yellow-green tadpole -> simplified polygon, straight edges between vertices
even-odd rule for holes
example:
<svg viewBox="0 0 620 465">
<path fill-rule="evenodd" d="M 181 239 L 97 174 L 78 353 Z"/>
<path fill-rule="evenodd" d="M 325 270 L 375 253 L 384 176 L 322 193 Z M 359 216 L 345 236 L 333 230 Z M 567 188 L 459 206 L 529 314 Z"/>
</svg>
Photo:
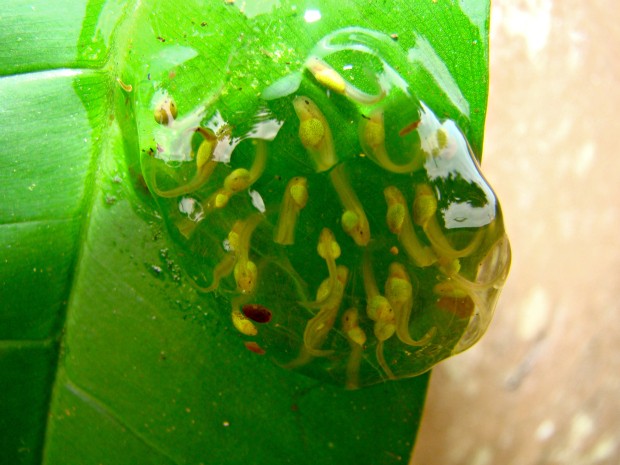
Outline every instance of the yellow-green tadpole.
<svg viewBox="0 0 620 465">
<path fill-rule="evenodd" d="M 410 334 L 409 324 L 412 311 L 414 298 L 412 284 L 409 276 L 404 266 L 400 263 L 394 262 L 389 266 L 389 275 L 385 287 L 385 291 L 386 297 L 394 311 L 396 320 L 396 333 L 399 339 L 404 343 L 411 346 L 422 346 L 427 345 L 437 329 L 431 328 L 423 338 L 419 340 L 413 340 Z"/>
<path fill-rule="evenodd" d="M 476 232 L 474 237 L 468 245 L 462 249 L 458 250 L 454 248 L 444 234 L 439 224 L 436 216 L 437 206 L 437 200 L 430 186 L 426 184 L 420 184 L 416 186 L 415 199 L 413 205 L 413 210 L 414 222 L 418 225 L 422 227 L 432 246 L 436 253 L 441 257 L 452 259 L 464 257 L 473 253 L 480 244 L 484 236 L 484 232 L 481 228 Z"/>
<path fill-rule="evenodd" d="M 299 129 L 299 137 L 303 145 L 311 156 L 316 166 L 318 172 L 326 171 L 334 166 L 337 162 L 331 131 L 327 122 L 323 114 L 316 105 L 310 98 L 303 96 L 298 96 L 293 101 L 293 106 L 298 118 L 300 122 Z"/>
<path fill-rule="evenodd" d="M 294 177 L 289 182 L 286 187 L 280 210 L 278 221 L 274 236 L 274 242 L 284 245 L 290 245 L 294 243 L 295 237 L 295 227 L 301 210 L 306 206 L 308 199 L 308 192 L 307 179 L 303 177 Z"/>
<path fill-rule="evenodd" d="M 330 278 L 324 280 L 318 288 L 316 298 L 318 302 L 323 302 L 317 314 L 308 321 L 304 329 L 303 336 L 303 344 L 301 348 L 299 356 L 286 364 L 290 368 L 304 365 L 308 363 L 315 357 L 326 357 L 333 354 L 333 350 L 320 348 L 323 346 L 328 335 L 332 330 L 339 310 L 348 278 L 349 270 L 345 267 L 340 265 L 337 269 L 336 279 L 333 284 Z"/>
<path fill-rule="evenodd" d="M 199 291 L 206 292 L 211 292 L 219 289 L 221 281 L 232 273 L 239 291 L 244 294 L 251 293 L 254 289 L 256 283 L 258 271 L 256 264 L 250 259 L 251 237 L 259 223 L 262 221 L 261 215 L 255 214 L 245 220 L 237 220 L 228 234 L 227 239 L 227 246 L 229 250 L 220 261 L 213 269 L 213 276 L 211 284 L 207 287 L 196 286 Z"/>
<path fill-rule="evenodd" d="M 217 290 L 220 284 L 221 280 L 232 273 L 234 269 L 237 259 L 237 255 L 233 252 L 231 253 L 227 253 L 224 257 L 215 267 L 213 271 L 213 280 L 210 286 L 203 288 L 198 285 L 198 289 L 204 292 L 211 292 Z"/>
<path fill-rule="evenodd" d="M 306 307 L 313 308 L 321 307 L 331 296 L 336 291 L 337 273 L 337 269 L 336 260 L 341 256 L 341 250 L 340 246 L 336 240 L 332 231 L 327 228 L 323 228 L 320 235 L 317 250 L 318 255 L 325 260 L 327 266 L 328 272 L 327 286 L 321 294 L 320 299 L 317 295 L 317 300 L 313 302 L 305 302 L 303 303 Z"/>
<path fill-rule="evenodd" d="M 383 346 L 385 341 L 392 337 L 396 330 L 397 325 L 395 313 L 387 298 L 380 294 L 376 282 L 370 258 L 367 252 L 363 262 L 363 281 L 366 294 L 367 308 L 367 315 L 374 323 L 373 331 L 377 340 L 376 351 L 377 361 L 389 379 L 394 379 L 395 375 L 386 360 L 384 354 Z"/>
<path fill-rule="evenodd" d="M 200 188 L 208 181 L 216 167 L 217 163 L 212 158 L 213 153 L 217 145 L 218 141 L 213 132 L 207 129 L 201 129 L 198 131 L 203 138 L 199 146 L 195 157 L 196 169 L 196 175 L 186 183 L 174 188 L 167 190 L 163 190 L 158 187 L 155 170 L 151 170 L 151 186 L 155 193 L 160 197 L 169 198 L 173 198 L 192 193 Z"/>
<path fill-rule="evenodd" d="M 387 205 L 387 212 L 386 221 L 391 232 L 397 235 L 400 242 L 403 248 L 407 254 L 415 264 L 421 267 L 426 267 L 431 265 L 437 261 L 437 256 L 430 247 L 422 243 L 416 233 L 413 227 L 405 199 L 401 191 L 396 186 L 389 186 L 384 189 L 384 195 Z"/>
<path fill-rule="evenodd" d="M 262 219 L 262 215 L 254 214 L 244 223 L 243 227 L 236 243 L 231 243 L 231 246 L 235 252 L 237 259 L 233 272 L 237 287 L 240 292 L 244 294 L 251 293 L 254 291 L 257 280 L 258 269 L 256 265 L 250 258 L 250 242 L 252 234 Z"/>
<path fill-rule="evenodd" d="M 340 165 L 330 172 L 330 176 L 332 183 L 345 210 L 341 217 L 341 224 L 343 229 L 354 241 L 358 246 L 366 246 L 371 238 L 370 228 L 369 223 L 359 198 L 351 187 L 344 171 L 344 165 Z"/>
<path fill-rule="evenodd" d="M 345 287 L 348 277 L 348 269 L 340 264 L 337 270 L 336 280 L 334 284 L 330 283 L 330 279 L 327 279 L 322 282 L 317 292 L 317 301 L 323 301 L 325 302 L 315 317 L 309 321 L 304 332 L 304 345 L 307 353 L 313 356 L 322 356 L 331 354 L 333 351 L 325 350 L 321 350 L 320 348 L 328 333 L 332 328 L 339 310 Z"/>
<path fill-rule="evenodd" d="M 300 121 L 299 136 L 304 146 L 313 158 L 319 172 L 331 169 L 337 162 L 330 128 L 323 114 L 315 103 L 307 97 L 296 97 L 293 102 L 295 110 Z M 341 222 L 344 231 L 351 236 L 355 243 L 364 247 L 370 239 L 370 233 L 369 224 L 360 201 L 348 182 L 343 165 L 338 165 L 329 172 L 332 183 L 345 210 L 342 215 Z"/>
<path fill-rule="evenodd" d="M 233 196 L 250 188 L 261 176 L 265 168 L 267 157 L 267 145 L 265 141 L 260 139 L 255 141 L 256 147 L 255 156 L 252 165 L 249 170 L 245 168 L 238 168 L 234 170 L 225 178 L 223 187 L 210 196 L 204 207 L 208 211 L 215 209 L 221 209 L 225 207 Z"/>
<path fill-rule="evenodd" d="M 345 96 L 358 103 L 366 105 L 371 105 L 380 102 L 386 95 L 385 89 L 381 88 L 377 94 L 369 94 L 362 91 L 348 82 L 334 69 L 324 61 L 317 57 L 311 56 L 305 63 L 306 68 L 310 71 L 318 83 L 332 91 Z"/>
<path fill-rule="evenodd" d="M 360 120 L 359 138 L 365 154 L 379 166 L 389 172 L 402 174 L 409 173 L 419 170 L 423 167 L 422 151 L 416 151 L 416 154 L 408 162 L 401 164 L 395 163 L 389 155 L 385 145 L 385 139 L 384 112 L 380 109 L 374 111 L 367 117 Z"/>
<path fill-rule="evenodd" d="M 360 367 L 365 343 L 367 339 L 364 330 L 359 327 L 359 315 L 356 308 L 350 308 L 343 313 L 342 320 L 342 329 L 349 342 L 351 350 L 348 360 L 346 370 L 346 378 L 345 387 L 348 389 L 357 389 L 360 383 L 359 378 Z"/>
</svg>

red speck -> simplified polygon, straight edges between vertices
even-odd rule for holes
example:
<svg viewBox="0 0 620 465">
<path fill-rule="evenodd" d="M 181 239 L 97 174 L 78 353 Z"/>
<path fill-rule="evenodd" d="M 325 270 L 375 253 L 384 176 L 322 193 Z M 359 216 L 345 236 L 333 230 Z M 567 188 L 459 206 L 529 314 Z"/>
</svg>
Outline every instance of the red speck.
<svg viewBox="0 0 620 465">
<path fill-rule="evenodd" d="M 291 407 L 291 411 L 296 412 L 300 411 L 299 410 L 299 408 L 297 404 L 292 404 Z"/>
<path fill-rule="evenodd" d="M 260 323 L 268 323 L 271 319 L 272 315 L 269 309 L 261 305 L 257 304 L 247 304 L 242 307 L 243 314 L 249 319 L 255 322 Z"/>
<path fill-rule="evenodd" d="M 409 124 L 403 128 L 399 131 L 399 136 L 403 137 L 411 132 L 416 129 L 419 125 L 421 121 L 417 120 Z"/>
<path fill-rule="evenodd" d="M 264 349 L 257 344 L 256 342 L 252 341 L 247 341 L 243 343 L 247 349 L 259 355 L 263 355 L 266 353 Z"/>
</svg>

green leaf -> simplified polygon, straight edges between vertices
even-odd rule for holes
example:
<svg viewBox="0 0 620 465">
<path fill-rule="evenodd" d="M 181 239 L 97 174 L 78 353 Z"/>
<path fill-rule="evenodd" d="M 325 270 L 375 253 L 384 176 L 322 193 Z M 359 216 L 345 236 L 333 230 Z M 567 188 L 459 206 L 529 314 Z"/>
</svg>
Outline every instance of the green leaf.
<svg viewBox="0 0 620 465">
<path fill-rule="evenodd" d="M 33 1 L 11 0 L 0 4 L 0 259 L 0 464 L 109 463 L 258 463 L 363 463 L 384 464 L 404 462 L 410 454 L 421 415 L 428 375 L 349 391 L 286 370 L 245 349 L 229 322 L 229 309 L 217 298 L 196 293 L 182 269 L 182 260 L 141 177 L 140 146 L 151 97 L 144 91 L 153 79 L 174 90 L 186 109 L 205 101 L 222 89 L 240 89 L 223 99 L 231 110 L 257 104 L 257 92 L 289 72 L 327 32 L 353 25 L 396 35 L 398 45 L 422 61 L 417 76 L 424 101 L 439 114 L 456 120 L 479 157 L 481 152 L 487 93 L 488 2 L 409 0 L 320 2 L 321 21 L 306 23 L 303 13 L 317 2 L 279 0 L 238 2 L 210 1 Z"/>
</svg>

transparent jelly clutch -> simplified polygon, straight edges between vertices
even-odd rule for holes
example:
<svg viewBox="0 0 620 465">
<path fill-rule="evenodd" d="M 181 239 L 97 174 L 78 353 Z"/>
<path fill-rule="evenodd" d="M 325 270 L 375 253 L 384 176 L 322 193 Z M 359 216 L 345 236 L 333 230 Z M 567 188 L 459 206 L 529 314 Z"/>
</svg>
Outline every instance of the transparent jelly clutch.
<svg viewBox="0 0 620 465">
<path fill-rule="evenodd" d="M 482 174 L 466 138 L 455 122 L 437 114 L 423 102 L 407 71 L 408 57 L 389 36 L 361 28 L 346 28 L 322 38 L 298 68 L 260 87 L 250 116 L 227 105 L 231 90 L 224 86 L 204 103 L 186 109 L 169 89 L 153 90 L 149 122 L 142 121 L 142 171 L 180 255 L 185 271 L 199 292 L 214 294 L 240 336 L 240 344 L 286 368 L 352 389 L 388 380 L 418 375 L 442 360 L 473 345 L 486 330 L 510 266 L 510 249 L 498 200 Z"/>
</svg>

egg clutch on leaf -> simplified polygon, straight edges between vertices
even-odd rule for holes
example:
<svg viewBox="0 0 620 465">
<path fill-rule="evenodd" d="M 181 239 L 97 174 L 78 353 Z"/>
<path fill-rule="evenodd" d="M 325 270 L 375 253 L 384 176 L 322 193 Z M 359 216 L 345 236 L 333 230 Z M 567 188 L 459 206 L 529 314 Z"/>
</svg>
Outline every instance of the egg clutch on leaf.
<svg viewBox="0 0 620 465">
<path fill-rule="evenodd" d="M 353 389 L 383 381 L 419 375 L 440 361 L 473 345 L 487 328 L 510 265 L 510 250 L 498 201 L 483 175 L 465 136 L 453 120 L 438 117 L 419 97 L 414 84 L 403 77 L 408 64 L 406 54 L 386 35 L 359 28 L 347 28 L 324 37 L 309 54 L 298 73 L 282 77 L 263 90 L 261 108 L 252 122 L 239 122 L 219 111 L 217 102 L 187 111 L 167 93 L 154 102 L 153 146 L 142 155 L 142 172 L 175 241 L 183 252 L 187 274 L 199 293 L 213 293 L 227 303 L 231 323 L 250 350 L 271 358 L 280 366 Z"/>
</svg>

